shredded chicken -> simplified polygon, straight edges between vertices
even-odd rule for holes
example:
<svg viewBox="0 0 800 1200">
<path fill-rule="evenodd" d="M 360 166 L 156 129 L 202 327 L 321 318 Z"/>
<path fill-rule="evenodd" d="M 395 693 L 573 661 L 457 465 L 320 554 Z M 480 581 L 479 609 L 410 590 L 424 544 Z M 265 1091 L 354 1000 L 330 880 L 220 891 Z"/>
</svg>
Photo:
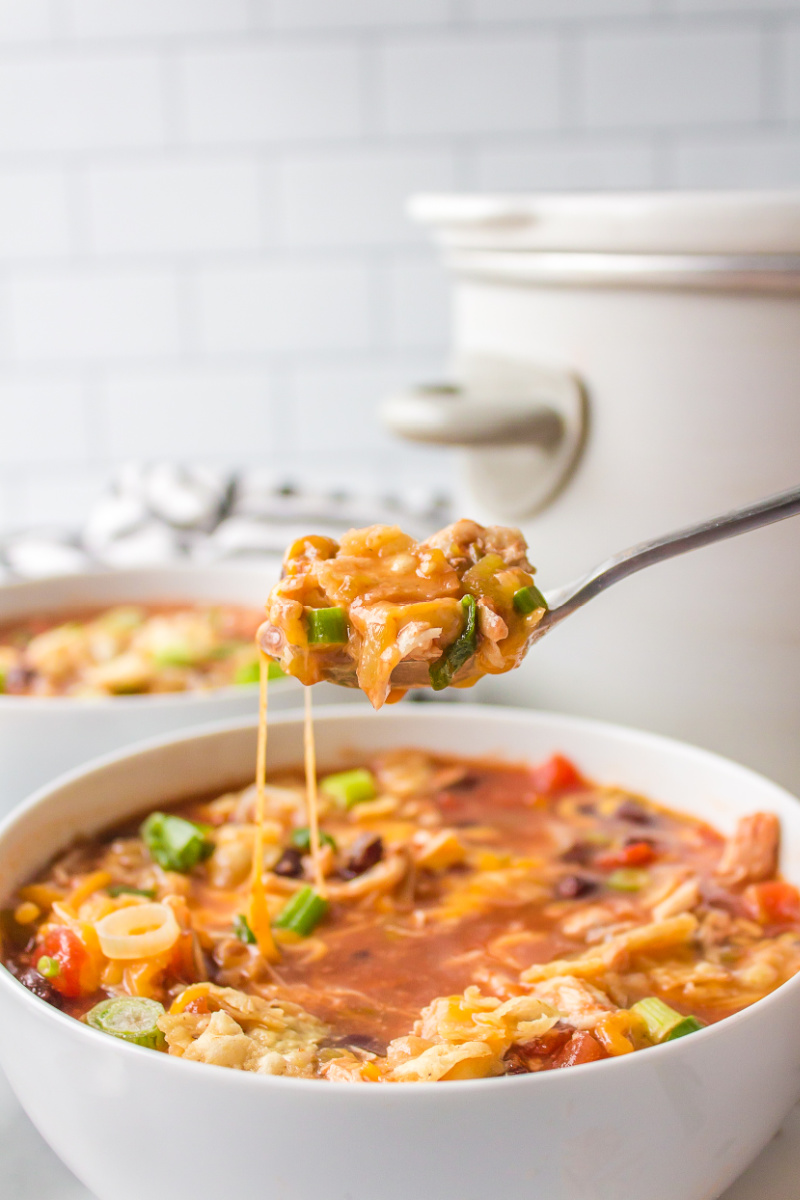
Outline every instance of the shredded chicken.
<svg viewBox="0 0 800 1200">
<path fill-rule="evenodd" d="M 299 1007 L 285 1000 L 270 1001 L 232 989 L 208 985 L 206 996 L 220 1008 L 210 1013 L 181 1012 L 162 1016 L 158 1024 L 166 1038 L 170 1053 L 192 1061 L 204 1062 L 263 1074 L 313 1077 L 316 1073 L 318 1048 L 328 1031 L 319 1020 Z"/>
<path fill-rule="evenodd" d="M 716 869 L 716 875 L 728 885 L 758 882 L 773 877 L 777 869 L 780 838 L 780 825 L 777 817 L 770 813 L 755 813 L 740 819 L 733 835 L 728 841 Z"/>
<path fill-rule="evenodd" d="M 615 1007 L 603 992 L 585 981 L 565 974 L 541 981 L 533 986 L 532 993 L 535 997 L 553 1007 L 568 1024 L 579 1030 L 592 1030 L 610 1011 L 614 1011 Z"/>
</svg>

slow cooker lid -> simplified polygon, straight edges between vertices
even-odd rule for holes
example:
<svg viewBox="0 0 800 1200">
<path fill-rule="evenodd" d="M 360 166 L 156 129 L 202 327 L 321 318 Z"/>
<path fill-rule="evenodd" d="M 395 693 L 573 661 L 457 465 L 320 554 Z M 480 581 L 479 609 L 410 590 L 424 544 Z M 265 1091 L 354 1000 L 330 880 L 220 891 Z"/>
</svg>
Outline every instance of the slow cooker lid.
<svg viewBox="0 0 800 1200">
<path fill-rule="evenodd" d="M 444 246 L 458 250 L 664 255 L 800 255 L 800 190 L 781 192 L 715 192 L 470 195 L 427 194 L 414 197 L 409 204 L 412 218 L 435 229 Z"/>
</svg>

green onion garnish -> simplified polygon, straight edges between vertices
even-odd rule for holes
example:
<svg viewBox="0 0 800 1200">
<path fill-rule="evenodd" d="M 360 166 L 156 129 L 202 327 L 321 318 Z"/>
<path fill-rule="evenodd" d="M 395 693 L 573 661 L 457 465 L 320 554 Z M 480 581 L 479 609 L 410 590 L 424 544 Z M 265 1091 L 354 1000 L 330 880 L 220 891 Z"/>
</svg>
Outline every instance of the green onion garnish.
<svg viewBox="0 0 800 1200">
<path fill-rule="evenodd" d="M 257 659 L 241 664 L 236 670 L 234 676 L 234 684 L 242 686 L 258 683 L 260 675 L 259 663 Z"/>
<path fill-rule="evenodd" d="M 180 643 L 175 643 L 170 645 L 166 645 L 154 651 L 152 657 L 156 665 L 162 667 L 174 666 L 179 667 L 190 667 L 198 660 L 196 655 L 187 645 Z"/>
<path fill-rule="evenodd" d="M 307 608 L 307 631 L 309 644 L 335 644 L 346 643 L 348 639 L 348 628 L 344 610 L 340 607 L 327 607 L 323 608 Z"/>
<path fill-rule="evenodd" d="M 153 999 L 142 997 L 118 997 L 102 1001 L 91 1009 L 86 1015 L 86 1021 L 92 1027 L 102 1032 L 155 1050 L 164 1044 L 164 1036 L 158 1027 L 158 1021 L 165 1011 L 163 1005 Z"/>
<path fill-rule="evenodd" d="M 309 886 L 305 886 L 297 892 L 281 911 L 273 923 L 278 928 L 293 932 L 303 937 L 309 936 L 328 911 L 328 902 Z"/>
<path fill-rule="evenodd" d="M 214 844 L 206 839 L 206 829 L 199 825 L 179 817 L 161 812 L 153 812 L 140 827 L 140 833 L 150 855 L 163 869 L 184 873 L 189 871 L 212 852 Z"/>
<path fill-rule="evenodd" d="M 640 890 L 647 886 L 650 881 L 650 873 L 642 868 L 624 867 L 615 870 L 609 875 L 606 881 L 607 885 L 615 890 L 635 892 Z"/>
<path fill-rule="evenodd" d="M 364 767 L 329 775 L 320 780 L 319 788 L 336 801 L 341 807 L 348 809 L 361 802 L 372 800 L 377 794 L 377 787 L 374 775 Z"/>
<path fill-rule="evenodd" d="M 461 603 L 466 615 L 466 621 L 464 629 L 457 639 L 445 649 L 441 657 L 429 666 L 429 675 L 433 690 L 442 690 L 450 685 L 457 672 L 474 655 L 477 641 L 477 607 L 475 597 L 468 594 L 462 598 Z"/>
<path fill-rule="evenodd" d="M 290 840 L 292 846 L 303 853 L 309 853 L 311 848 L 311 839 L 310 830 L 307 826 L 293 830 Z M 334 851 L 338 847 L 333 837 L 323 830 L 319 830 L 319 839 L 320 845 L 329 845 Z"/>
<path fill-rule="evenodd" d="M 47 956 L 41 956 L 36 964 L 36 970 L 44 977 L 50 979 L 58 977 L 61 972 L 61 966 L 57 959 Z"/>
<path fill-rule="evenodd" d="M 108 886 L 106 890 L 109 896 L 116 898 L 117 896 L 128 894 L 143 897 L 152 900 L 156 897 L 156 888 L 144 889 L 124 884 L 113 884 Z"/>
<path fill-rule="evenodd" d="M 237 914 L 233 922 L 233 927 L 235 935 L 244 943 L 251 945 L 256 944 L 256 937 L 245 915 L 243 914 Z"/>
<path fill-rule="evenodd" d="M 638 1002 L 631 1006 L 631 1012 L 637 1014 L 643 1021 L 652 1040 L 658 1043 L 667 1042 L 697 1031 L 705 1027 L 696 1017 L 681 1014 L 656 997 L 649 997 Z"/>
<path fill-rule="evenodd" d="M 535 585 L 529 585 L 521 588 L 513 594 L 513 606 L 517 612 L 526 615 L 538 609 L 547 609 L 548 605 L 543 595 Z"/>
</svg>

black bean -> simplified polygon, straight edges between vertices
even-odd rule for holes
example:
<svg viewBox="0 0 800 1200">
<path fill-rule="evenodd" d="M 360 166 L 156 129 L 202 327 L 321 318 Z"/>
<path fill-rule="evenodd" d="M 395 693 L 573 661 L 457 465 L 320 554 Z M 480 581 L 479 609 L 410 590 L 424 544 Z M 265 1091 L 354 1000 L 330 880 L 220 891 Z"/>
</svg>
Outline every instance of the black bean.
<svg viewBox="0 0 800 1200">
<path fill-rule="evenodd" d="M 350 848 L 347 858 L 339 873 L 343 879 L 352 879 L 364 873 L 381 861 L 384 852 L 382 838 L 378 835 L 366 833 L 359 836 Z"/>
<path fill-rule="evenodd" d="M 5 691 L 9 694 L 21 694 L 27 692 L 36 677 L 36 670 L 22 666 L 14 666 L 9 669 L 5 677 Z"/>
<path fill-rule="evenodd" d="M 626 799 L 616 809 L 615 816 L 620 819 L 633 823 L 646 825 L 652 823 L 653 819 L 651 815 L 638 803 L 634 800 L 630 799 Z"/>
<path fill-rule="evenodd" d="M 591 843 L 579 841 L 575 843 L 567 850 L 561 854 L 561 860 L 568 863 L 573 863 L 584 866 L 589 865 L 593 860 L 597 851 L 597 847 Z"/>
<path fill-rule="evenodd" d="M 556 895 L 564 899 L 576 899 L 584 897 L 597 890 L 597 883 L 590 879 L 577 875 L 568 875 L 561 878 L 557 883 L 555 889 Z"/>
<path fill-rule="evenodd" d="M 20 982 L 41 999 L 58 1008 L 62 1008 L 62 998 L 56 989 L 37 971 L 33 968 L 29 968 L 18 976 Z"/>
<path fill-rule="evenodd" d="M 471 790 L 478 786 L 481 781 L 480 777 L 476 774 L 468 772 L 461 778 L 448 785 L 446 791 L 464 791 Z"/>
<path fill-rule="evenodd" d="M 302 863 L 302 856 L 296 848 L 290 847 L 283 851 L 278 861 L 273 868 L 274 873 L 284 877 L 293 878 L 297 878 L 301 876 L 303 872 Z"/>
</svg>

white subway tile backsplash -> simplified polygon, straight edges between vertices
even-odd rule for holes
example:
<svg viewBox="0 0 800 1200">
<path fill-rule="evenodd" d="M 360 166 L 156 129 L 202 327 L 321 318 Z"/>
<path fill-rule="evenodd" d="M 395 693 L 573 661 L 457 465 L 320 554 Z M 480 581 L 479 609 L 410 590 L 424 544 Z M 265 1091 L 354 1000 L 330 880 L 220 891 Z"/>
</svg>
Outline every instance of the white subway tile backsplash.
<svg viewBox="0 0 800 1200">
<path fill-rule="evenodd" d="M 350 29 L 433 25 L 448 22 L 451 6 L 450 0 L 390 0 L 279 0 L 271 0 L 270 9 L 271 23 L 274 27 L 301 30 L 312 30 L 318 28 L 346 28 Z"/>
<path fill-rule="evenodd" d="M 291 385 L 294 438 L 302 437 L 303 443 L 311 453 L 345 453 L 357 448 L 360 453 L 390 455 L 398 446 L 397 440 L 383 428 L 378 414 L 381 401 L 404 387 L 441 377 L 441 365 L 437 355 L 411 356 L 399 361 L 393 358 L 369 359 L 353 363 L 325 362 L 311 366 L 299 365 L 292 373 Z M 330 421 L 330 412 L 337 413 L 336 420 Z"/>
<path fill-rule="evenodd" d="M 249 28 L 249 7 L 248 0 L 112 0 L 62 0 L 66 11 L 66 21 L 70 32 L 77 37 L 118 37 L 149 35 L 182 35 L 216 33 L 243 32 Z M 28 4 L 31 0 L 17 0 L 17 3 Z"/>
<path fill-rule="evenodd" d="M 359 132 L 361 120 L 359 97 L 359 60 L 355 47 L 338 43 L 321 45 L 257 45 L 185 52 L 179 64 L 178 93 L 187 139 L 194 144 L 269 142 L 287 142 L 296 139 L 353 137 Z"/>
<path fill-rule="evenodd" d="M 272 261 L 254 265 L 207 267 L 198 273 L 195 299 L 198 316 L 198 339 L 203 351 L 213 354 L 287 353 L 320 350 L 349 350 L 368 347 L 370 334 L 370 304 L 367 269 L 357 262 L 299 261 Z"/>
<path fill-rule="evenodd" d="M 3 434 L 0 440 L 0 463 L 4 467 L 81 461 L 86 459 L 88 451 L 86 389 L 80 381 L 66 381 L 59 378 L 27 379 L 0 377 L 0 409 L 3 421 Z"/>
<path fill-rule="evenodd" d="M 54 168 L 6 169 L 0 168 L 0 259 L 60 257 L 70 250 L 70 223 L 68 189 L 64 173 Z"/>
<path fill-rule="evenodd" d="M 391 345 L 400 348 L 430 348 L 444 354 L 450 339 L 450 293 L 449 284 L 443 265 L 431 254 L 417 258 L 397 261 L 386 268 L 387 299 L 389 314 L 389 334 Z"/>
<path fill-rule="evenodd" d="M 263 239 L 261 204 L 261 170 L 255 159 L 217 158 L 186 159 L 173 157 L 156 160 L 137 160 L 126 164 L 92 167 L 85 180 L 91 247 L 97 254 L 241 250 L 259 247 Z"/>
<path fill-rule="evenodd" d="M 489 191 L 602 189 L 648 188 L 655 183 L 655 151 L 647 140 L 631 138 L 617 142 L 587 141 L 579 143 L 561 141 L 545 144 L 522 140 L 502 145 L 490 144 L 475 150 L 471 181 L 477 189 Z"/>
<path fill-rule="evenodd" d="M 107 416 L 108 453 L 117 460 L 162 458 L 182 461 L 251 461 L 271 455 L 270 383 L 266 373 L 194 368 L 161 372 L 139 372 L 111 373 L 104 388 L 104 405 Z"/>
<path fill-rule="evenodd" d="M 454 134 L 533 130 L 553 127 L 558 121 L 559 52 L 557 38 L 549 33 L 501 35 L 470 32 L 402 38 L 389 42 L 381 52 L 378 67 L 378 106 L 376 115 L 383 129 L 390 134 Z"/>
<path fill-rule="evenodd" d="M 800 0 L 0 0 L 0 400 L 5 424 L 0 446 L 0 528 L 21 520 L 78 521 L 113 462 L 129 456 L 278 462 L 301 481 L 324 470 L 331 483 L 369 478 L 379 488 L 450 476 L 452 456 L 391 441 L 376 424 L 376 399 L 397 384 L 440 374 L 450 342 L 450 286 L 427 235 L 404 217 L 408 194 L 419 191 L 800 186 Z"/>
<path fill-rule="evenodd" d="M 741 137 L 684 139 L 678 142 L 674 150 L 673 175 L 675 186 L 690 188 L 735 188 L 742 178 L 752 178 L 760 188 L 800 187 L 800 132 Z"/>
<path fill-rule="evenodd" d="M 44 39 L 52 34 L 51 10 L 49 0 L 0 0 L 0 43 Z"/>
<path fill-rule="evenodd" d="M 583 54 L 582 117 L 589 127 L 659 127 L 747 123 L 754 123 L 760 115 L 761 85 L 761 34 L 756 26 L 732 22 L 727 26 L 708 25 L 677 30 L 666 26 L 650 31 L 624 31 L 587 34 Z"/>
<path fill-rule="evenodd" d="M 166 270 L 92 268 L 76 268 L 71 270 L 19 273 L 7 282 L 7 297 L 12 351 L 17 359 L 26 362 L 66 361 L 90 364 L 107 360 L 176 354 L 180 348 L 177 285 L 173 274 Z"/>
<path fill-rule="evenodd" d="M 0 152 L 56 152 L 111 148 L 120 149 L 157 145 L 164 141 L 164 115 L 162 109 L 162 84 L 156 57 L 148 54 L 83 55 L 60 51 L 31 57 L 14 57 L 3 62 L 0 72 Z"/>
<path fill-rule="evenodd" d="M 452 151 L 397 151 L 371 148 L 366 150 L 319 154 L 288 160 L 280 170 L 280 180 L 284 230 L 288 242 L 295 245 L 316 246 L 399 244 L 421 240 L 423 234 L 407 219 L 406 206 L 409 195 L 419 191 L 453 190 L 456 186 L 456 168 Z"/>
</svg>

